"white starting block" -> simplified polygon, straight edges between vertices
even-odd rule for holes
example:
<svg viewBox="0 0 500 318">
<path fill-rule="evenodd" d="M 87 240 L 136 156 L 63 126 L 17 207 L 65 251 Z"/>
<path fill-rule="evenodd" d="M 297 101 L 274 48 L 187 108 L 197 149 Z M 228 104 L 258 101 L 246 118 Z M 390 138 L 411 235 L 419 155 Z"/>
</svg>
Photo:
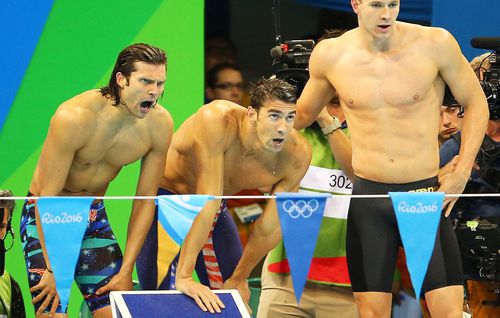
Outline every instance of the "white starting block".
<svg viewBox="0 0 500 318">
<path fill-rule="evenodd" d="M 113 318 L 153 318 L 160 317 L 164 318 L 177 317 L 187 317 L 191 318 L 214 317 L 210 312 L 203 312 L 198 306 L 193 299 L 175 290 L 169 290 L 167 291 L 114 291 L 110 293 L 110 299 Z M 215 314 L 217 318 L 221 318 L 225 317 L 230 318 L 251 318 L 240 295 L 237 290 L 213 290 L 224 303 L 225 307 L 220 314 Z"/>
</svg>

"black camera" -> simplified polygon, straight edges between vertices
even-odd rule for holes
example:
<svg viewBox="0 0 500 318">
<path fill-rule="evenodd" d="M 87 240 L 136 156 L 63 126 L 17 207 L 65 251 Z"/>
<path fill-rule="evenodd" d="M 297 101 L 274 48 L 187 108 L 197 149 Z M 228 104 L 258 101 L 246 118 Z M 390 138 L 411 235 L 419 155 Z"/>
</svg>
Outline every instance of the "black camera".
<svg viewBox="0 0 500 318">
<path fill-rule="evenodd" d="M 490 68 L 484 72 L 484 79 L 480 83 L 483 90 L 486 96 L 490 113 L 490 120 L 500 120 L 500 100 L 498 95 L 500 91 L 500 61 L 497 59 L 500 55 L 500 37 L 477 37 L 471 39 L 471 47 L 483 49 L 491 50 L 495 51 L 487 57 L 489 60 Z"/>
<path fill-rule="evenodd" d="M 309 78 L 309 72 L 308 68 L 309 60 L 314 44 L 314 40 L 291 40 L 283 42 L 282 44 L 271 49 L 271 56 L 274 58 L 272 68 L 273 66 L 273 73 L 276 77 L 289 83 L 296 87 L 297 91 L 297 97 L 299 97 L 305 85 Z"/>
<path fill-rule="evenodd" d="M 490 69 L 484 72 L 484 80 L 480 81 L 481 86 L 486 96 L 489 107 L 490 115 L 490 120 L 500 120 L 500 100 L 498 95 L 500 92 L 500 62 L 498 59 L 500 51 L 496 51 L 491 54 L 488 58 L 490 63 Z"/>
<path fill-rule="evenodd" d="M 474 220 L 469 220 L 460 218 L 457 222 L 455 230 L 461 250 L 463 268 L 466 278 L 470 279 L 496 282 L 500 282 L 500 231 L 497 218 L 478 218 Z"/>
</svg>

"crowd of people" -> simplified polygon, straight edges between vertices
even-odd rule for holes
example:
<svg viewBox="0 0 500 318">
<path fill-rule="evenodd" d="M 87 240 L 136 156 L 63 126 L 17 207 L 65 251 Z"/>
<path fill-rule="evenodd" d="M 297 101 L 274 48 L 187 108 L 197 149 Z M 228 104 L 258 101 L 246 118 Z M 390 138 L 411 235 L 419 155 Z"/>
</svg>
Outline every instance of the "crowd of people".
<svg viewBox="0 0 500 318">
<path fill-rule="evenodd" d="M 356 29 L 327 34 L 316 44 L 309 61 L 309 79 L 299 97 L 295 86 L 278 78 L 262 78 L 248 89 L 231 45 L 219 40 L 207 43 L 205 105 L 183 122 L 174 134 L 171 114 L 158 103 L 166 83 L 167 55 L 162 49 L 145 43 L 132 44 L 120 51 L 107 86 L 84 92 L 60 105 L 52 119 L 27 196 L 102 196 L 123 166 L 141 160 L 136 196 L 183 194 L 231 195 L 238 193 L 325 192 L 333 194 L 386 194 L 390 191 L 438 191 L 456 195 L 475 185 L 485 192 L 496 192 L 485 180 L 476 159 L 487 137 L 494 148 L 500 147 L 500 119 L 488 116 L 488 103 L 480 85 L 484 70 L 490 69 L 485 55 L 468 64 L 453 36 L 447 30 L 397 21 L 399 0 L 351 0 L 359 25 Z M 181 249 L 163 278 L 158 277 L 158 256 L 157 209 L 153 200 L 134 200 L 123 254 L 110 227 L 103 200 L 95 200 L 83 240 L 103 239 L 108 243 L 81 250 L 76 281 L 94 317 L 111 317 L 109 291 L 131 289 L 135 264 L 142 289 L 177 289 L 194 299 L 202 311 L 217 313 L 226 307 L 212 289 L 237 289 L 248 306 L 249 294 L 247 279 L 263 258 L 262 290 L 257 317 L 391 317 L 395 266 L 401 262 L 401 238 L 390 199 L 351 200 L 327 204 L 301 303 L 296 302 L 275 201 L 269 199 L 262 208 L 243 246 L 234 215 L 225 200 L 210 200 L 195 219 Z M 462 317 L 464 302 L 464 279 L 460 249 L 451 220 L 460 212 L 474 218 L 498 213 L 498 200 L 475 200 L 466 205 L 461 199 L 446 197 L 436 241 L 420 295 L 412 295 L 425 300 L 424 313 L 433 317 Z M 21 237 L 32 299 L 37 317 L 64 317 L 57 293 L 53 273 L 47 254 L 36 201 L 25 200 L 21 214 Z M 467 279 L 465 293 L 474 317 L 498 316 L 500 307 L 482 305 L 483 298 L 496 296 L 485 283 Z M 8 280 L 12 291 L 2 298 L 0 313 L 11 317 L 10 313 L 24 307 L 14 280 L 5 272 L 0 281 Z M 3 213 L 0 238 L 10 231 L 10 219 L 15 207 L 0 200 Z M 333 177 L 347 180 L 348 190 L 330 182 Z M 88 277 L 102 276 L 97 283 Z M 500 159 L 491 166 L 500 168 Z M 194 270 L 200 281 L 192 279 Z"/>
</svg>

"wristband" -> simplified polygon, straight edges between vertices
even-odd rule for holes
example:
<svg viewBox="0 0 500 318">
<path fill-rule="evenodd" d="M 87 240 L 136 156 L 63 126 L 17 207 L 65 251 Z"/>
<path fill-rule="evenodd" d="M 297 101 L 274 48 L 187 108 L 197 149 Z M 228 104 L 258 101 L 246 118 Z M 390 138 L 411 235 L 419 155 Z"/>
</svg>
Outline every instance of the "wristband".
<svg viewBox="0 0 500 318">
<path fill-rule="evenodd" d="M 324 126 L 326 127 L 321 128 L 322 133 L 325 135 L 331 134 L 332 133 L 338 129 L 341 128 L 341 124 L 338 118 L 334 116 L 332 116 L 333 121 L 330 125 Z"/>
</svg>

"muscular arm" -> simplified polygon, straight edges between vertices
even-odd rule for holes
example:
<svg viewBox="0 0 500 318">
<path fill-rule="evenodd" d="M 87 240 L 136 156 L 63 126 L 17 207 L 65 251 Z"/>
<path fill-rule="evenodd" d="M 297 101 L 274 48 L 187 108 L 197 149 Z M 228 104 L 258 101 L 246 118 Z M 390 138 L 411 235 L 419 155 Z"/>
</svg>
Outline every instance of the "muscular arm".
<svg viewBox="0 0 500 318">
<path fill-rule="evenodd" d="M 156 196 L 161 179 L 166 158 L 166 154 L 171 142 L 173 133 L 173 120 L 167 112 L 166 115 L 153 131 L 153 146 L 149 153 L 141 160 L 141 169 L 136 192 L 136 196 Z M 138 254 L 144 242 L 147 233 L 154 217 L 155 204 L 154 200 L 134 200 L 127 233 L 127 240 L 124 258 L 122 268 L 127 273 L 131 274 Z"/>
<path fill-rule="evenodd" d="M 489 116 L 487 102 L 478 80 L 472 70 L 465 57 L 461 54 L 460 49 L 456 41 L 448 32 L 439 29 L 435 32 L 440 33 L 437 38 L 440 43 L 438 52 L 440 59 L 440 66 L 439 71 L 441 76 L 449 86 L 454 96 L 460 105 L 464 106 L 465 110 L 465 114 L 462 126 L 462 137 L 459 154 L 457 160 L 452 176 L 448 178 L 446 183 L 441 185 L 441 191 L 448 193 L 462 193 L 470 175 L 473 164 L 485 133 Z M 447 211 L 448 215 L 453 204 L 450 204 Z"/>
<path fill-rule="evenodd" d="M 56 196 L 60 194 L 64 188 L 76 151 L 83 146 L 88 137 L 88 131 L 91 131 L 88 126 L 89 121 L 91 114 L 84 110 L 66 105 L 62 105 L 53 117 L 48 132 L 37 167 L 34 179 L 30 188 L 31 192 L 39 196 Z M 52 296 L 56 297 L 50 312 L 55 312 L 59 302 L 56 294 L 52 275 L 48 275 L 46 271 L 40 283 L 31 289 L 31 291 L 40 291 L 39 295 L 33 299 L 33 304 L 45 299 L 39 308 L 37 314 L 41 313 L 48 306 Z M 45 245 L 44 235 L 37 206 L 35 208 L 36 226 L 47 269 L 51 268 Z"/>
<path fill-rule="evenodd" d="M 192 156 L 196 166 L 197 174 L 196 194 L 219 195 L 223 194 L 224 151 L 227 143 L 226 139 L 235 133 L 229 131 L 228 127 L 233 125 L 225 120 L 225 110 L 212 103 L 199 110 L 194 121 L 198 123 L 192 133 L 194 143 Z M 195 219 L 188 234 L 185 239 L 182 247 L 176 277 L 176 288 L 193 298 L 204 311 L 209 310 L 210 312 L 219 311 L 218 306 L 224 307 L 216 295 L 210 292 L 208 288 L 192 281 L 192 274 L 194 270 L 197 257 L 207 240 L 217 210 L 220 204 L 220 200 L 210 200 Z"/>
<path fill-rule="evenodd" d="M 87 111 L 76 108 L 71 108 L 67 106 L 61 106 L 51 120 L 47 137 L 44 144 L 37 168 L 38 174 L 33 181 L 31 190 L 35 195 L 42 196 L 58 196 L 62 191 L 65 185 L 73 159 L 77 150 L 83 146 L 88 137 L 88 119 L 90 115 Z M 36 207 L 36 222 L 42 248 L 47 267 L 49 267 L 49 264 L 45 248 L 43 232 L 41 227 L 38 210 Z"/>
<path fill-rule="evenodd" d="M 262 216 L 256 221 L 253 229 L 241 258 L 227 285 L 229 284 L 240 285 L 250 274 L 252 270 L 263 257 L 273 248 L 278 244 L 281 239 L 281 232 L 278 214 L 275 200 L 269 200 Z M 301 145 L 302 150 L 293 151 L 301 156 L 301 158 L 295 158 L 295 165 L 288 170 L 288 175 L 273 187 L 272 193 L 298 191 L 298 185 L 305 174 L 309 166 L 311 158 L 311 149 L 308 143 Z"/>
<path fill-rule="evenodd" d="M 324 66 L 329 63 L 331 51 L 328 46 L 335 39 L 322 41 L 314 48 L 309 61 L 309 73 L 310 77 L 297 103 L 297 114 L 294 125 L 294 128 L 301 129 L 310 125 L 316 118 L 322 109 L 334 96 L 334 90 L 326 74 L 326 70 L 330 67 Z"/>
<path fill-rule="evenodd" d="M 333 132 L 327 135 L 328 141 L 333 154 L 336 161 L 349 178 L 350 180 L 354 180 L 354 171 L 352 165 L 352 149 L 350 140 L 348 136 L 344 133 L 343 129 L 338 129 Z M 316 120 L 322 128 L 330 125 L 333 121 L 331 117 L 327 111 L 325 107 L 320 113 Z"/>
</svg>

